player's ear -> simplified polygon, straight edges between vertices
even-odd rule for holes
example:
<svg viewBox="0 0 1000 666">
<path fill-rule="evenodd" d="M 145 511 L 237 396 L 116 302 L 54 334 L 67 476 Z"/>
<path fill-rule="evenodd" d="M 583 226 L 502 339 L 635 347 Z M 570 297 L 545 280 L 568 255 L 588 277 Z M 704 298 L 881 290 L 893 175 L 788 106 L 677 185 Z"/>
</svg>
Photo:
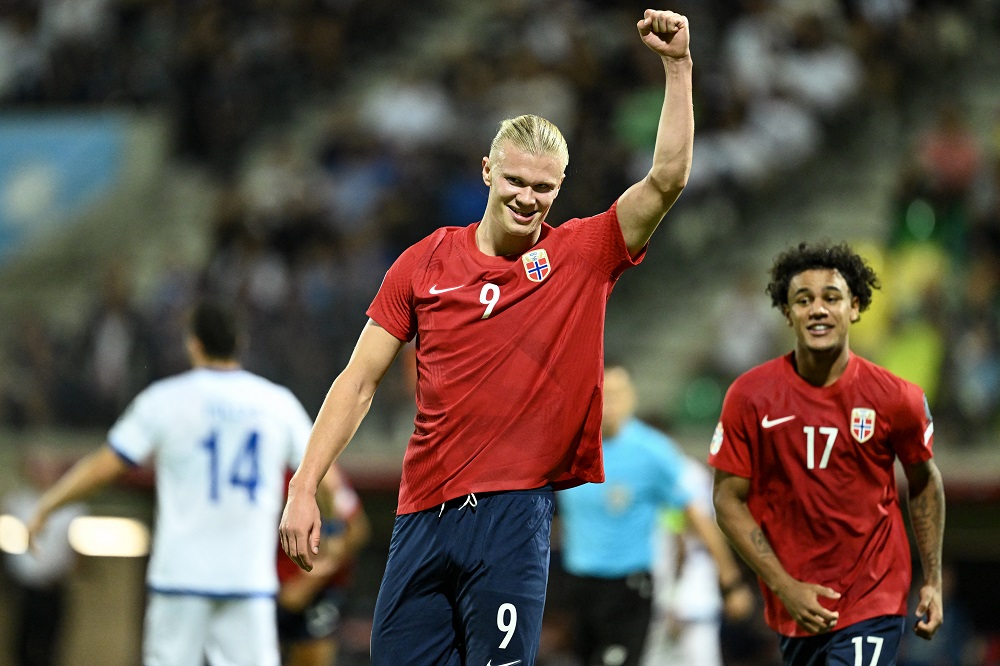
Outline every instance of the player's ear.
<svg viewBox="0 0 1000 666">
<path fill-rule="evenodd" d="M 785 319 L 786 323 L 789 327 L 793 327 L 793 323 L 790 314 L 790 307 L 786 304 L 781 305 L 781 312 Z"/>
<path fill-rule="evenodd" d="M 489 157 L 484 157 L 482 161 L 482 174 L 483 180 L 487 187 L 491 187 L 491 168 L 490 161 Z"/>
</svg>

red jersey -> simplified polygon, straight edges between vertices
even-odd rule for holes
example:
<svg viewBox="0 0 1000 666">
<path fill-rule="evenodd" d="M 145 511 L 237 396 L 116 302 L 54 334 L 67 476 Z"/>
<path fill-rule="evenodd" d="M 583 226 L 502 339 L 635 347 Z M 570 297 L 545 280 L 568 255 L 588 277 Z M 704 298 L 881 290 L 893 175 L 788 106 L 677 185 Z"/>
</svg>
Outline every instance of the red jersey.
<svg viewBox="0 0 1000 666">
<path fill-rule="evenodd" d="M 727 393 L 710 450 L 709 463 L 720 470 L 750 479 L 749 508 L 788 573 L 797 580 L 825 585 L 843 594 L 839 600 L 819 599 L 829 609 L 839 611 L 838 629 L 880 615 L 905 615 L 911 576 L 910 548 L 897 493 L 894 460 L 911 465 L 932 458 L 933 423 L 921 388 L 852 353 L 844 374 L 830 387 L 813 387 L 796 373 L 793 353 L 755 367 L 737 379 Z M 778 599 L 763 583 L 766 623 L 785 636 L 806 636 Z"/>
<path fill-rule="evenodd" d="M 409 248 L 392 264 L 367 315 L 391 334 L 404 342 L 416 338 L 417 385 L 415 426 L 404 457 L 397 514 L 420 511 L 469 493 L 535 488 L 551 484 L 558 488 L 603 480 L 601 441 L 604 324 L 607 299 L 623 270 L 642 261 L 630 257 L 616 216 L 616 205 L 595 217 L 570 220 L 555 228 L 543 223 L 538 243 L 522 256 L 496 257 L 483 254 L 474 242 L 478 225 L 441 228 Z"/>
</svg>

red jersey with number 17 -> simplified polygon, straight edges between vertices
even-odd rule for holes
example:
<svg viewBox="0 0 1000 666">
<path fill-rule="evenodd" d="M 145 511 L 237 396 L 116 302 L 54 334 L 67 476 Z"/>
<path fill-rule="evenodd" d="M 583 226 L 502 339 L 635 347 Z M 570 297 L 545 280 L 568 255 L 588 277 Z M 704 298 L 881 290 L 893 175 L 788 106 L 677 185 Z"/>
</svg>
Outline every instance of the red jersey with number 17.
<svg viewBox="0 0 1000 666">
<path fill-rule="evenodd" d="M 630 257 L 616 216 L 616 205 L 601 215 L 568 221 L 555 228 L 543 223 L 539 242 L 522 256 L 492 257 L 480 252 L 474 239 L 478 225 L 440 228 L 405 251 L 391 266 L 367 315 L 399 340 L 416 339 L 417 388 L 415 425 L 404 459 L 397 514 L 420 511 L 469 493 L 536 488 L 551 484 L 558 488 L 603 480 L 600 428 L 602 409 L 604 323 L 607 299 L 621 272 L 643 259 Z"/>
<path fill-rule="evenodd" d="M 748 506 L 787 572 L 797 580 L 825 585 L 843 594 L 839 600 L 820 599 L 821 604 L 840 613 L 837 629 L 880 615 L 905 615 L 911 576 L 911 555 L 897 490 L 894 461 L 915 465 L 932 457 L 933 423 L 921 388 L 852 353 L 844 374 L 830 387 L 816 387 L 806 382 L 795 370 L 793 353 L 755 367 L 737 379 L 727 393 L 710 450 L 709 463 L 720 470 L 750 479 Z M 807 636 L 768 587 L 761 585 L 765 601 L 765 618 L 772 629 L 785 636 Z"/>
</svg>

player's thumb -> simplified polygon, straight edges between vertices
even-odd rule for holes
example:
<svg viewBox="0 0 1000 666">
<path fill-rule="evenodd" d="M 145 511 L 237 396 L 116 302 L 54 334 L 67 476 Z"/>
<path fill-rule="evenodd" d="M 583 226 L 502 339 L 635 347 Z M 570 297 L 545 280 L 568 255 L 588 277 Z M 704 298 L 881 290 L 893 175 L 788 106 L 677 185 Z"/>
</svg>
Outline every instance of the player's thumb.
<svg viewBox="0 0 1000 666">
<path fill-rule="evenodd" d="M 919 599 L 915 612 L 915 616 L 919 618 L 924 616 L 928 611 L 930 606 L 931 596 L 921 593 Z"/>
<path fill-rule="evenodd" d="M 842 594 L 828 587 L 817 585 L 816 587 L 816 591 L 818 595 L 826 598 L 833 599 L 839 599 Z"/>
<path fill-rule="evenodd" d="M 309 539 L 310 543 L 310 551 L 314 554 L 318 554 L 321 540 L 321 529 L 319 525 L 314 525 L 313 529 L 311 530 Z"/>
</svg>

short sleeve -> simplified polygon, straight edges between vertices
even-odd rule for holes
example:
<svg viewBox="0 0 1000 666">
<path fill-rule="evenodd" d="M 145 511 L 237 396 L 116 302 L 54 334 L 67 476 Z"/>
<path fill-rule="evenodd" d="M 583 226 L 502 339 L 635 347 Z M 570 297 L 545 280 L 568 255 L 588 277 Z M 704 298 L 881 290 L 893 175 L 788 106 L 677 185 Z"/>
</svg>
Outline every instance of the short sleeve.
<svg viewBox="0 0 1000 666">
<path fill-rule="evenodd" d="M 417 251 L 415 246 L 405 251 L 392 265 L 387 272 L 375 298 L 365 314 L 396 338 L 403 341 L 411 341 L 416 334 L 417 326 L 413 296 L 413 278 Z"/>
<path fill-rule="evenodd" d="M 708 463 L 713 467 L 741 477 L 748 478 L 752 477 L 752 463 L 750 435 L 745 423 L 746 402 L 738 382 L 733 384 L 727 392 L 723 404 L 720 420 L 717 425 L 709 449 Z"/>
<path fill-rule="evenodd" d="M 707 469 L 696 460 L 684 457 L 684 469 L 681 479 L 681 484 L 691 496 L 695 505 L 708 515 L 714 514 L 714 507 L 712 495 L 712 478 Z"/>
<path fill-rule="evenodd" d="M 685 469 L 685 460 L 671 440 L 666 439 L 661 443 L 657 441 L 658 449 L 657 454 L 663 478 L 659 488 L 664 495 L 663 500 L 670 507 L 680 509 L 687 507 L 694 499 L 689 488 L 682 481 Z"/>
<path fill-rule="evenodd" d="M 150 387 L 136 396 L 109 431 L 108 442 L 114 451 L 131 465 L 141 465 L 150 459 L 155 448 L 157 428 L 157 415 L 161 412 L 156 408 L 157 394 L 156 387 Z"/>
<path fill-rule="evenodd" d="M 903 464 L 917 464 L 933 457 L 932 451 L 934 431 L 933 420 L 924 391 L 915 385 L 907 383 L 902 393 L 903 400 L 898 413 L 894 415 L 891 436 L 891 445 L 897 456 Z"/>
<path fill-rule="evenodd" d="M 615 279 L 625 270 L 642 262 L 646 252 L 645 246 L 634 259 L 628 251 L 617 215 L 617 201 L 608 211 L 592 217 L 572 219 L 560 225 L 560 230 L 572 233 L 583 257 L 594 265 L 597 269 Z"/>
<path fill-rule="evenodd" d="M 338 514 L 345 519 L 349 520 L 359 513 L 362 508 L 360 498 L 348 479 L 341 473 L 341 482 L 338 487 L 334 497 L 335 506 Z"/>
</svg>

